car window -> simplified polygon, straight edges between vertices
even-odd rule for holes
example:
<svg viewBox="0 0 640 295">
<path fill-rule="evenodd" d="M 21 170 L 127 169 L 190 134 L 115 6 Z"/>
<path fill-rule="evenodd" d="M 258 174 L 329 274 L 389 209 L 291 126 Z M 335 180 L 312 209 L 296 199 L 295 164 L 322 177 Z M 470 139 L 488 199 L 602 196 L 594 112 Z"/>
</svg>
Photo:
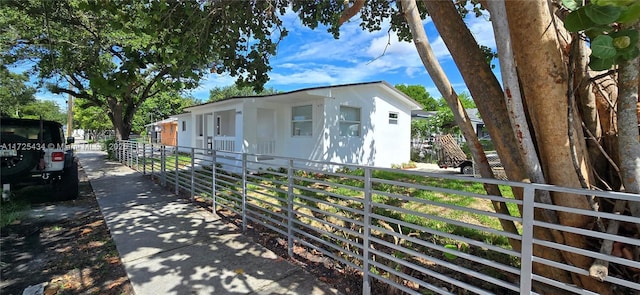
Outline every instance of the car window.
<svg viewBox="0 0 640 295">
<path fill-rule="evenodd" d="M 39 126 L 12 125 L 2 124 L 0 131 L 4 134 L 11 134 L 19 136 L 23 138 L 28 142 L 36 142 L 55 143 L 61 143 L 61 135 L 59 129 L 49 124 L 45 124 L 43 127 L 42 133 L 41 135 Z"/>
</svg>

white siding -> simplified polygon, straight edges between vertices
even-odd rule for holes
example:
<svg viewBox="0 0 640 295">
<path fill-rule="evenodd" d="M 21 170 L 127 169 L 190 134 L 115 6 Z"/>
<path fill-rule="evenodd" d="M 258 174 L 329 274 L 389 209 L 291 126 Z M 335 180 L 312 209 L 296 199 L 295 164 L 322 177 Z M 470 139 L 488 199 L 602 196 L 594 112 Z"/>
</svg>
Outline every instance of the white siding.
<svg viewBox="0 0 640 295">
<path fill-rule="evenodd" d="M 192 146 L 192 136 L 194 125 L 193 127 L 193 122 L 191 118 L 191 114 L 185 114 L 183 115 L 174 116 L 178 119 L 178 124 L 177 129 L 178 127 L 177 138 L 177 145 L 180 147 L 188 147 Z M 188 149 L 184 148 L 179 148 L 180 151 L 188 151 Z M 184 125 L 185 129 L 182 129 Z"/>
<path fill-rule="evenodd" d="M 275 144 L 269 146 L 275 155 L 319 161 L 387 167 L 398 164 L 410 162 L 410 114 L 412 109 L 418 108 L 417 104 L 399 94 L 386 83 L 372 83 L 368 84 L 316 88 L 267 97 L 235 99 L 210 105 L 199 106 L 192 108 L 191 121 L 198 115 L 207 114 L 217 114 L 221 111 L 235 109 L 235 122 L 236 150 L 251 153 L 258 153 L 260 142 L 267 141 L 272 138 Z M 293 135 L 292 107 L 312 105 L 312 136 L 297 136 Z M 356 108 L 360 111 L 360 125 L 359 136 L 341 136 L 339 126 L 341 105 Z M 180 146 L 185 142 L 196 143 L 195 129 L 191 128 L 192 139 L 180 131 L 178 135 Z M 393 124 L 389 122 L 389 112 L 397 114 Z M 274 122 L 258 126 L 258 117 L 263 122 Z M 206 124 L 211 125 L 204 128 L 213 131 L 213 124 Z"/>
</svg>

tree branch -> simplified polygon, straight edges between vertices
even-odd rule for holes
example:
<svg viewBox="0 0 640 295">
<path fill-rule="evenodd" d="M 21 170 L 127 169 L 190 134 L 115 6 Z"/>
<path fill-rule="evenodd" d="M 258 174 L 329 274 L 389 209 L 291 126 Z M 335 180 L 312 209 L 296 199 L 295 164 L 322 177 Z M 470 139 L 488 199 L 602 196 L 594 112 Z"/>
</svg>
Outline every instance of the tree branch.
<svg viewBox="0 0 640 295">
<path fill-rule="evenodd" d="M 165 75 L 169 72 L 170 68 L 171 67 L 165 67 L 149 82 L 143 91 L 140 96 L 141 100 L 143 101 L 148 97 L 152 87 Z"/>
<path fill-rule="evenodd" d="M 348 6 L 349 1 L 345 0 L 344 5 L 348 7 L 343 11 L 343 12 L 340 17 L 338 23 L 338 27 L 340 26 L 349 20 L 354 16 L 361 10 L 364 5 L 365 0 L 355 0 L 355 2 L 350 6 Z"/>
</svg>

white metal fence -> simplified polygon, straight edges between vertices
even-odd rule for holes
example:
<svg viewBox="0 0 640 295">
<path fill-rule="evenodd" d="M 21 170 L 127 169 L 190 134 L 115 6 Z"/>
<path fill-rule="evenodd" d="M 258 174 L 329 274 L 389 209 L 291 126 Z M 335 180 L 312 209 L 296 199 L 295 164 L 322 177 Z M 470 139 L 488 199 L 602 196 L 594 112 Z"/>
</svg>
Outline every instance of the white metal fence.
<svg viewBox="0 0 640 295">
<path fill-rule="evenodd" d="M 640 240 L 636 235 L 640 219 L 626 214 L 613 214 L 540 203 L 535 200 L 536 193 L 542 191 L 568 193 L 583 196 L 593 196 L 601 206 L 639 200 L 639 195 L 577 189 L 402 170 L 312 162 L 307 160 L 216 151 L 183 147 L 179 149 L 175 147 L 122 141 L 116 144 L 114 152 L 119 161 L 154 178 L 176 192 L 210 201 L 214 209 L 232 212 L 241 218 L 244 231 L 249 224 L 277 233 L 285 240 L 289 256 L 294 256 L 294 245 L 305 247 L 361 274 L 363 294 L 387 294 L 398 291 L 410 294 L 597 294 L 602 292 L 585 290 L 582 284 L 589 281 L 589 266 L 595 259 L 608 265 L 608 274 L 600 286 L 614 294 L 640 294 L 638 251 Z M 588 216 L 593 220 L 593 229 L 573 227 L 534 218 L 541 211 Z M 485 183 L 499 185 L 504 189 L 515 188 L 523 191 L 523 200 L 469 191 L 464 187 L 480 186 Z M 565 236 L 571 234 L 577 241 L 586 237 L 587 244 L 580 246 L 534 235 L 534 230 L 539 231 L 545 229 Z M 567 264 L 551 257 L 555 250 L 564 257 L 578 256 L 589 264 L 585 266 Z M 600 246 L 605 240 L 614 241 L 614 250 L 632 251 L 632 255 L 601 253 Z M 607 233 L 594 224 L 613 225 L 616 221 L 621 225 L 618 233 Z M 507 205 L 510 214 L 496 213 L 492 203 Z M 550 277 L 551 273 L 564 273 L 570 282 L 561 282 Z M 515 224 L 516 232 L 509 232 L 502 229 L 500 222 Z M 459 188 L 443 186 L 447 182 L 460 184 Z"/>
</svg>

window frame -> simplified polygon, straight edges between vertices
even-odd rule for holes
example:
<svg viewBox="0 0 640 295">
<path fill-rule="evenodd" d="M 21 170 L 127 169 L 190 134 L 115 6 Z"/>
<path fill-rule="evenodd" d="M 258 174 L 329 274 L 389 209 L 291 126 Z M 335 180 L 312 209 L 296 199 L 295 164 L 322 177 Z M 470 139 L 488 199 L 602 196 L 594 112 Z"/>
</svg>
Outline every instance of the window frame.
<svg viewBox="0 0 640 295">
<path fill-rule="evenodd" d="M 393 111 L 389 111 L 388 118 L 389 125 L 390 124 L 397 125 L 399 121 L 399 112 Z"/>
<path fill-rule="evenodd" d="M 215 124 L 216 124 L 215 129 L 216 136 L 220 136 L 221 134 L 221 126 L 222 122 L 221 117 L 220 115 L 217 115 L 215 121 L 216 119 Z"/>
<path fill-rule="evenodd" d="M 291 137 L 313 137 L 313 104 L 306 104 L 304 105 L 291 106 Z M 303 113 L 302 115 L 300 111 L 296 112 L 296 110 L 299 110 L 303 108 L 310 108 L 309 115 L 309 119 Z M 308 126 L 308 132 L 302 133 L 302 128 L 296 127 L 298 126 L 302 127 L 303 125 Z M 298 132 L 295 132 L 297 128 Z"/>
<path fill-rule="evenodd" d="M 339 112 L 338 124 L 339 130 L 339 135 L 345 137 L 361 137 L 362 133 L 362 108 L 353 106 L 344 105 L 340 105 Z M 348 120 L 344 119 L 343 112 L 343 107 L 345 110 L 348 109 L 355 110 L 357 115 L 357 120 Z M 351 129 L 350 127 L 355 124 L 358 126 L 356 135 L 350 133 L 344 134 L 342 126 L 347 124 L 351 125 L 346 129 Z"/>
</svg>

